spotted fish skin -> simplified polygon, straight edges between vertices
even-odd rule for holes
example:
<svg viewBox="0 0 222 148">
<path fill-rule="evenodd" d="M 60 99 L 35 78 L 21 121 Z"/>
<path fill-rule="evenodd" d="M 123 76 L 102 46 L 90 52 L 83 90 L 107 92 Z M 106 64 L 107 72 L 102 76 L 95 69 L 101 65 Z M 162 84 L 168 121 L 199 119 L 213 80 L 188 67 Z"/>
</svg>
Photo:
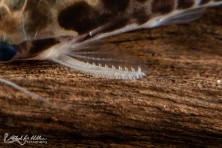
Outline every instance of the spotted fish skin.
<svg viewBox="0 0 222 148">
<path fill-rule="evenodd" d="M 25 60 L 29 59 L 40 60 L 51 60 L 70 67 L 78 71 L 91 75 L 100 77 L 117 78 L 141 78 L 145 73 L 140 73 L 125 71 L 123 73 L 121 69 L 115 69 L 112 71 L 111 69 L 97 66 L 94 67 L 85 63 L 73 64 L 78 61 L 71 60 L 70 56 L 75 56 L 73 52 L 91 45 L 89 44 L 107 37 L 133 30 L 150 28 L 178 23 L 185 23 L 199 18 L 203 12 L 205 8 L 213 6 L 218 6 L 222 4 L 222 0 L 0 0 L 0 39 L 14 45 L 18 51 L 13 60 Z M 117 73 L 117 76 L 109 75 L 109 73 Z"/>
</svg>

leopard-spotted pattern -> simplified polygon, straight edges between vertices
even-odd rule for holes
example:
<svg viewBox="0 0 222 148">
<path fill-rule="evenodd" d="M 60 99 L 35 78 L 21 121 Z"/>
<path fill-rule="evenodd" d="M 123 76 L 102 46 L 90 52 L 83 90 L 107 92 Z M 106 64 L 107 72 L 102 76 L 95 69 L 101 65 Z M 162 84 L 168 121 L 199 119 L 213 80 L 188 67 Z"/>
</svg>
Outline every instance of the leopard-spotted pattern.
<svg viewBox="0 0 222 148">
<path fill-rule="evenodd" d="M 48 59 L 73 68 L 79 71 L 90 75 L 113 78 L 120 77 L 109 75 L 111 70 L 109 68 L 103 69 L 99 67 L 94 67 L 89 65 L 84 68 L 80 68 L 82 63 L 79 64 L 77 69 L 74 62 L 80 62 L 69 59 L 60 57 L 60 55 L 67 55 L 70 51 L 81 48 L 97 40 L 117 34 L 133 30 L 144 28 L 150 28 L 162 25 L 171 24 L 172 21 L 178 22 L 178 18 L 183 14 L 193 15 L 194 18 L 187 17 L 184 22 L 193 20 L 199 17 L 205 7 L 216 6 L 222 4 L 222 0 L 0 0 L 0 62 L 2 58 L 5 62 L 20 59 Z M 120 72 L 122 76 L 121 78 L 130 78 Z M 100 69 L 97 71 L 86 70 L 89 69 Z M 136 78 L 141 78 L 143 74 L 135 77 Z M 11 51 L 9 55 L 7 49 Z M 4 57 L 6 53 L 7 58 Z M 109 71 L 104 73 L 105 70 Z"/>
</svg>

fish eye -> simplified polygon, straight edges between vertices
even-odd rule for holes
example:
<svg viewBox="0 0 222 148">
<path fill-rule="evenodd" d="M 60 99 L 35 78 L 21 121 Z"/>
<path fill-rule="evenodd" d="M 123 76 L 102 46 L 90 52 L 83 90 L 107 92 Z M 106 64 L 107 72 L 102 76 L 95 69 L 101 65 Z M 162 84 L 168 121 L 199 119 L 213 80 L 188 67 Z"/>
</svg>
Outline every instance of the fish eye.
<svg viewBox="0 0 222 148">
<path fill-rule="evenodd" d="M 6 62 L 10 61 L 16 56 L 17 52 L 17 48 L 13 45 L 6 42 L 0 42 L 0 62 Z"/>
</svg>

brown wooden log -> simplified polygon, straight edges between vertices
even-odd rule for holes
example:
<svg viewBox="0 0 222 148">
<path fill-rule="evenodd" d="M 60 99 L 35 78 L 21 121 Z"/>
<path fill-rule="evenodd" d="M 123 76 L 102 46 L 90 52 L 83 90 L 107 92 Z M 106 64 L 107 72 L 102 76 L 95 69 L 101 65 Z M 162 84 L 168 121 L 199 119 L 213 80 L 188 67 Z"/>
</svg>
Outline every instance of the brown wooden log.
<svg viewBox="0 0 222 148">
<path fill-rule="evenodd" d="M 133 32 L 117 36 L 108 40 L 112 48 L 129 53 L 139 58 L 147 64 L 148 68 L 148 74 L 144 79 L 134 81 L 112 80 L 99 79 L 85 76 L 62 66 L 46 61 L 40 62 L 36 61 L 22 62 L 16 62 L 8 64 L 1 64 L 0 72 L 2 77 L 28 89 L 33 92 L 46 98 L 50 98 L 61 107 L 69 106 L 65 109 L 60 109 L 51 107 L 34 100 L 30 97 L 4 84 L 0 84 L 0 145 L 7 147 L 19 146 L 19 143 L 9 144 L 3 143 L 3 137 L 6 132 L 12 135 L 41 135 L 47 138 L 47 144 L 26 144 L 26 145 L 38 147 L 71 147 L 78 146 L 82 147 L 87 146 L 110 146 L 114 147 L 127 146 L 144 146 L 148 147 L 157 146 L 209 146 L 220 147 L 222 143 L 222 24 L 222 12 L 221 7 L 216 9 L 210 9 L 206 15 L 201 19 L 187 25 L 175 25 L 150 30 Z"/>
</svg>

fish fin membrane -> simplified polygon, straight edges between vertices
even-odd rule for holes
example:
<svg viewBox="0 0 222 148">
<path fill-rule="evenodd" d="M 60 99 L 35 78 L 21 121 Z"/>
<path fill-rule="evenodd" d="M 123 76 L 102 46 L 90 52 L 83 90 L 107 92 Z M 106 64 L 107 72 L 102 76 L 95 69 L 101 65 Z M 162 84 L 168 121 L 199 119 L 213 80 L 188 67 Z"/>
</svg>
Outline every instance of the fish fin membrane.
<svg viewBox="0 0 222 148">
<path fill-rule="evenodd" d="M 183 11 L 173 12 L 176 13 L 167 17 L 161 17 L 156 20 L 156 23 L 155 21 L 153 26 L 153 24 L 151 25 L 152 27 L 165 26 L 175 24 L 183 24 L 188 23 L 194 21 L 198 19 L 203 15 L 206 10 L 206 8 L 199 8 L 195 9 Z"/>
<path fill-rule="evenodd" d="M 61 55 L 56 58 L 52 59 L 52 61 L 71 68 L 74 70 L 84 74 L 100 78 L 117 79 L 131 79 L 129 80 L 135 79 L 139 79 L 145 76 L 145 73 L 143 72 L 142 71 L 140 67 L 139 67 L 136 69 L 129 69 L 120 67 L 110 66 L 112 67 L 106 66 L 108 65 L 103 66 L 99 64 L 98 65 L 94 63 L 89 63 L 78 60 L 73 57 L 66 55 Z"/>
</svg>

